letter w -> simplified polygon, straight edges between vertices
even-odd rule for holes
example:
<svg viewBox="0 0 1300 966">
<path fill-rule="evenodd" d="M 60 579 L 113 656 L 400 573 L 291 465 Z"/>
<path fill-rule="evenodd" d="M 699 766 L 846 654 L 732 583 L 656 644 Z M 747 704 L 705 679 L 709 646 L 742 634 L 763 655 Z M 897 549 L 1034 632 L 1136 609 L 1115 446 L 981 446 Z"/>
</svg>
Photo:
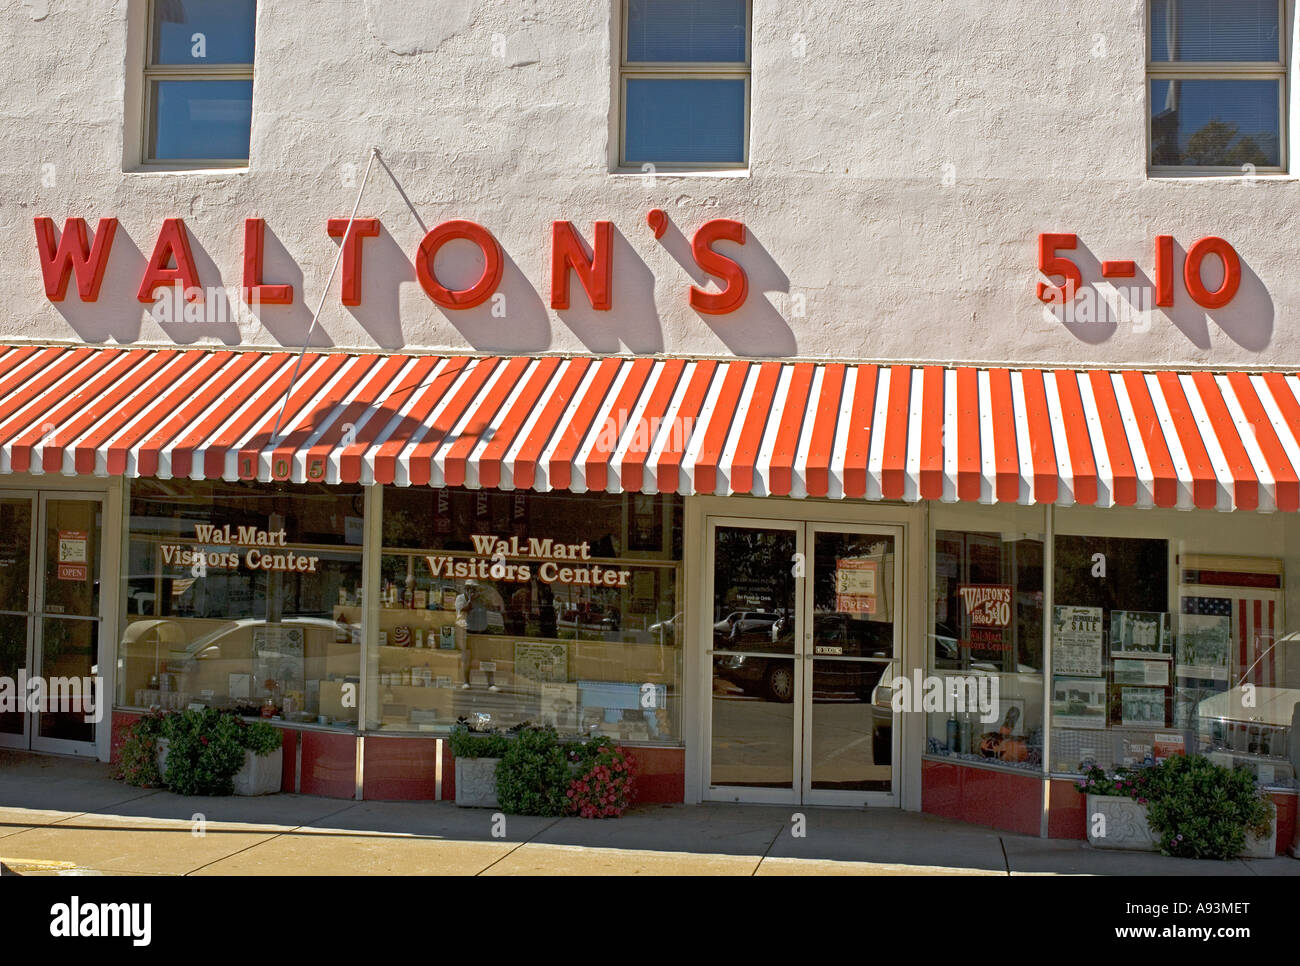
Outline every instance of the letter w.
<svg viewBox="0 0 1300 966">
<path fill-rule="evenodd" d="M 53 302 L 64 301 L 71 274 L 75 271 L 79 296 L 82 301 L 97 301 L 106 267 L 107 259 L 118 223 L 116 218 L 99 219 L 92 247 L 87 241 L 85 220 L 81 218 L 70 218 L 66 220 L 63 232 L 56 249 L 53 220 L 46 217 L 35 217 L 37 245 L 47 297 Z"/>
</svg>

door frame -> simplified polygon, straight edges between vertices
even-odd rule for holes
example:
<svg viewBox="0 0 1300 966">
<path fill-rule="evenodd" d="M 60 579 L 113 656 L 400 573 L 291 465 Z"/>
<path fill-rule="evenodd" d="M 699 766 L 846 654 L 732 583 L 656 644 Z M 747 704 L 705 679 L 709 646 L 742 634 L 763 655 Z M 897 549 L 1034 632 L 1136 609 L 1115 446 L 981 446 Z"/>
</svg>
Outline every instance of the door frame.
<svg viewBox="0 0 1300 966">
<path fill-rule="evenodd" d="M 899 525 L 858 522 L 843 522 L 801 521 L 805 534 L 807 571 L 810 575 L 817 565 L 815 534 L 819 532 L 857 533 L 867 535 L 891 536 L 894 541 L 893 599 L 895 619 L 893 623 L 895 665 L 899 662 L 905 638 L 900 614 L 905 611 L 904 530 Z M 904 715 L 895 712 L 891 732 L 892 792 L 854 790 L 816 789 L 811 788 L 811 774 L 804 774 L 801 790 L 802 803 L 810 805 L 873 806 L 896 807 L 900 796 L 900 779 L 898 768 L 901 758 L 900 732 Z M 805 673 L 802 708 L 801 758 L 807 761 L 812 742 L 813 708 L 812 685 L 816 675 Z M 804 579 L 800 611 L 805 618 L 815 613 L 814 587 L 811 581 Z M 804 649 L 803 660 L 806 667 L 811 668 L 819 657 L 808 649 L 812 642 L 812 628 L 806 626 L 802 629 Z M 821 660 L 837 660 L 824 655 Z"/>
<path fill-rule="evenodd" d="M 792 779 L 790 789 L 741 786 L 713 786 L 709 781 L 712 741 L 712 723 L 713 635 L 714 613 L 711 605 L 702 608 L 699 640 L 707 645 L 701 649 L 700 677 L 706 679 L 707 693 L 700 747 L 704 758 L 704 791 L 707 799 L 719 801 L 736 801 L 740 795 L 746 803 L 775 804 L 799 804 L 804 781 L 803 768 L 804 718 L 806 662 L 803 657 L 806 611 L 802 598 L 807 581 L 801 577 L 796 581 L 795 606 L 794 650 L 789 656 L 794 672 L 794 694 L 791 704 L 793 715 L 789 750 L 792 766 Z M 715 544 L 712 537 L 716 527 L 773 529 L 791 532 L 795 539 L 795 553 L 808 560 L 809 552 L 805 542 L 806 526 L 799 520 L 708 515 L 704 521 L 705 529 L 704 545 L 706 564 L 700 575 L 702 586 L 706 591 L 711 587 Z M 725 791 L 734 789 L 735 795 L 710 795 L 715 788 Z M 788 659 L 778 654 L 777 659 Z M 706 592 L 702 599 L 709 600 Z"/>
<path fill-rule="evenodd" d="M 104 572 L 108 547 L 104 539 L 104 523 L 108 510 L 107 495 L 101 491 L 46 491 L 39 492 L 35 520 L 35 538 L 32 555 L 36 578 L 32 591 L 34 600 L 29 637 L 29 672 L 44 676 L 43 658 L 45 606 L 45 589 L 50 561 L 46 559 L 46 527 L 48 523 L 48 504 L 53 501 L 75 501 L 98 504 L 100 521 L 98 543 L 100 585 L 98 614 L 96 618 L 72 618 L 98 621 L 95 637 L 97 654 L 91 665 L 91 674 L 95 676 L 102 665 L 99 655 L 104 637 L 104 613 L 107 594 L 116 590 L 105 583 Z M 62 738 L 42 737 L 33 726 L 34 715 L 30 715 L 27 727 L 31 751 L 82 757 L 97 757 L 99 732 L 106 726 L 111 730 L 111 712 L 112 694 L 105 686 L 102 693 L 109 706 L 95 727 L 95 740 L 86 742 Z M 93 565 L 90 571 L 93 580 Z"/>
<path fill-rule="evenodd" d="M 40 491 L 33 489 L 7 489 L 0 489 L 0 498 L 15 500 L 29 500 L 31 504 L 31 522 L 29 538 L 28 575 L 28 598 L 26 604 L 26 650 L 20 670 L 31 675 L 35 645 L 35 609 L 36 583 L 38 578 L 37 565 L 37 545 L 40 515 Z M 32 751 L 33 715 L 22 710 L 23 730 L 16 734 L 0 734 L 0 747 L 23 751 Z M 25 693 L 19 699 L 25 701 Z"/>
<path fill-rule="evenodd" d="M 707 799 L 712 681 L 708 651 L 712 646 L 712 602 L 704 598 L 711 547 L 707 546 L 707 517 L 754 520 L 761 524 L 779 521 L 841 525 L 857 524 L 902 528 L 902 538 L 896 551 L 902 556 L 900 585 L 896 587 L 900 650 L 898 673 L 910 675 L 914 669 L 925 667 L 925 640 L 920 630 L 926 626 L 928 556 L 926 550 L 927 521 L 925 504 L 729 496 L 686 496 L 683 539 L 684 605 L 688 632 L 685 636 L 683 662 L 685 669 L 683 727 L 685 743 L 685 802 L 698 803 Z M 921 807 L 921 759 L 925 738 L 924 715 L 904 714 L 896 716 L 894 769 L 898 808 L 918 812 Z"/>
<path fill-rule="evenodd" d="M 32 581 L 40 581 L 43 575 L 36 571 L 36 541 L 41 540 L 41 498 L 101 500 L 100 619 L 95 667 L 103 681 L 104 710 L 97 725 L 93 744 L 46 738 L 50 745 L 38 748 L 26 742 L 31 726 L 30 721 L 25 725 L 23 750 L 41 753 L 89 757 L 108 763 L 111 754 L 113 708 L 116 703 L 116 662 L 119 612 L 123 567 L 127 555 L 124 521 L 129 493 L 129 483 L 120 477 L 66 476 L 51 474 L 14 474 L 0 481 L 0 496 L 31 498 L 34 504 L 33 525 Z M 35 646 L 35 608 L 29 618 L 29 648 Z M 31 593 L 39 592 L 34 582 Z M 55 743 L 65 747 L 53 748 Z"/>
</svg>

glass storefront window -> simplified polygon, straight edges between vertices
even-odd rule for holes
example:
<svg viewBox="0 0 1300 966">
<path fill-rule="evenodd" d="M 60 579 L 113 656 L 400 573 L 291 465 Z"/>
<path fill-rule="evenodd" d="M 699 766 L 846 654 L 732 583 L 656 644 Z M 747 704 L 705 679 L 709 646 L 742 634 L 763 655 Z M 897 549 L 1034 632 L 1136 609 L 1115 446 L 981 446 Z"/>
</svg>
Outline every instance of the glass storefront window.
<svg viewBox="0 0 1300 966">
<path fill-rule="evenodd" d="M 927 753 L 1041 772 L 1043 744 L 1042 674 L 1044 559 L 1043 510 L 1018 507 L 985 510 L 957 507 L 935 507 L 932 516 L 933 607 L 930 652 L 931 680 L 921 686 L 930 693 L 922 708 L 927 714 Z"/>
<path fill-rule="evenodd" d="M 1218 764 L 1249 769 L 1263 786 L 1296 787 L 1292 735 L 1300 708 L 1300 635 L 1286 634 L 1287 575 L 1296 573 L 1296 521 L 1253 514 L 1233 514 L 1228 527 L 1219 513 L 1108 509 L 1101 518 L 1096 510 L 1058 510 L 1055 547 L 1050 762 L 1052 772 L 1075 775 L 1094 765 L 1107 769 L 1148 765 L 1173 754 L 1205 754 Z"/>
<path fill-rule="evenodd" d="M 360 488 L 142 480 L 132 483 L 124 604 L 124 628 L 118 652 L 117 703 L 126 707 L 177 710 L 196 705 L 229 708 L 248 715 L 267 714 L 282 720 L 354 728 L 358 719 L 361 637 L 357 606 L 362 598 L 362 494 Z"/>
<path fill-rule="evenodd" d="M 375 651 L 368 656 L 368 729 L 444 733 L 460 720 L 478 728 L 507 728 L 524 723 L 551 724 L 564 734 L 608 734 L 621 740 L 674 743 L 680 741 L 681 615 L 679 611 L 680 501 L 674 496 L 497 493 L 457 489 L 388 489 L 384 493 L 385 545 L 381 564 L 380 617 Z"/>
</svg>

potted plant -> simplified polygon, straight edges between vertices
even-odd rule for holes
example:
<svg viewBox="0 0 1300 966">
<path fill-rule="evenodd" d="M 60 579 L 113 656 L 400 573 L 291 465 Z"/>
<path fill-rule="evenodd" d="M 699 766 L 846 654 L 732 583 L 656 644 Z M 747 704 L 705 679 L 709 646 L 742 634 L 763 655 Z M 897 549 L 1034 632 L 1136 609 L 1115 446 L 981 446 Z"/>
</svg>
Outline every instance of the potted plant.
<svg viewBox="0 0 1300 966">
<path fill-rule="evenodd" d="M 282 732 L 265 721 L 245 722 L 241 719 L 242 728 L 240 735 L 244 756 L 242 765 L 232 778 L 234 794 L 238 796 L 256 796 L 278 793 L 282 785 L 283 765 Z"/>
<path fill-rule="evenodd" d="M 1272 858 L 1276 853 L 1276 811 L 1270 797 L 1260 789 L 1252 773 L 1244 768 L 1231 769 L 1216 764 L 1203 756 L 1172 756 L 1151 769 L 1148 784 L 1148 819 L 1162 854 L 1182 857 L 1227 859 L 1240 856 Z"/>
<path fill-rule="evenodd" d="M 528 727 L 518 732 L 508 746 L 496 770 L 496 800 L 502 810 L 512 814 L 558 817 L 568 815 L 590 818 L 617 817 L 625 811 L 634 797 L 633 783 L 635 763 L 631 756 L 606 736 L 562 743 L 553 727 Z"/>
<path fill-rule="evenodd" d="M 196 709 L 166 714 L 152 712 L 137 720 L 127 731 L 119 753 L 118 778 L 143 787 L 160 786 L 181 795 L 261 795 L 279 791 L 283 763 L 282 734 L 267 722 L 249 723 L 233 713 L 210 709 Z"/>
<path fill-rule="evenodd" d="M 1147 818 L 1145 787 L 1146 780 L 1140 773 L 1123 768 L 1114 776 L 1107 776 L 1103 769 L 1093 766 L 1076 785 L 1077 789 L 1086 795 L 1087 812 L 1085 817 L 1089 844 L 1097 848 L 1154 851 L 1156 846 Z"/>
<path fill-rule="evenodd" d="M 461 723 L 453 728 L 450 738 L 451 751 L 455 760 L 455 774 L 456 804 L 461 807 L 479 807 L 498 808 L 497 791 L 497 769 L 510 744 L 506 736 L 499 733 L 474 733 Z"/>
<path fill-rule="evenodd" d="M 1173 856 L 1195 858 L 1273 857 L 1276 843 L 1276 811 L 1269 796 L 1259 788 L 1249 770 L 1224 768 L 1203 756 L 1174 755 L 1149 768 L 1120 770 L 1115 776 L 1107 776 L 1101 768 L 1092 768 L 1075 787 L 1087 795 L 1087 826 L 1089 843 L 1096 847 L 1154 851 Z"/>
</svg>

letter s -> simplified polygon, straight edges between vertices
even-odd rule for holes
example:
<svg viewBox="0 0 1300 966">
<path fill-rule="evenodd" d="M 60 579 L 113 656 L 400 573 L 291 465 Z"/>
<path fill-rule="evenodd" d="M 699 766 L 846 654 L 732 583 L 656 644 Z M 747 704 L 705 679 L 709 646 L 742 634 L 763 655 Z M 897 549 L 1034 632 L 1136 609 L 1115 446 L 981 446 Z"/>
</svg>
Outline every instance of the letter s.
<svg viewBox="0 0 1300 966">
<path fill-rule="evenodd" d="M 745 242 L 745 227 L 743 223 L 729 219 L 716 219 L 707 222 L 698 229 L 692 240 L 692 254 L 697 263 L 706 273 L 725 280 L 728 285 L 720 292 L 714 293 L 692 286 L 690 292 L 690 305 L 698 311 L 707 314 L 725 314 L 738 310 L 746 300 L 748 284 L 744 270 L 736 261 L 713 250 L 712 245 L 719 240 L 732 241 L 743 246 Z"/>
</svg>

